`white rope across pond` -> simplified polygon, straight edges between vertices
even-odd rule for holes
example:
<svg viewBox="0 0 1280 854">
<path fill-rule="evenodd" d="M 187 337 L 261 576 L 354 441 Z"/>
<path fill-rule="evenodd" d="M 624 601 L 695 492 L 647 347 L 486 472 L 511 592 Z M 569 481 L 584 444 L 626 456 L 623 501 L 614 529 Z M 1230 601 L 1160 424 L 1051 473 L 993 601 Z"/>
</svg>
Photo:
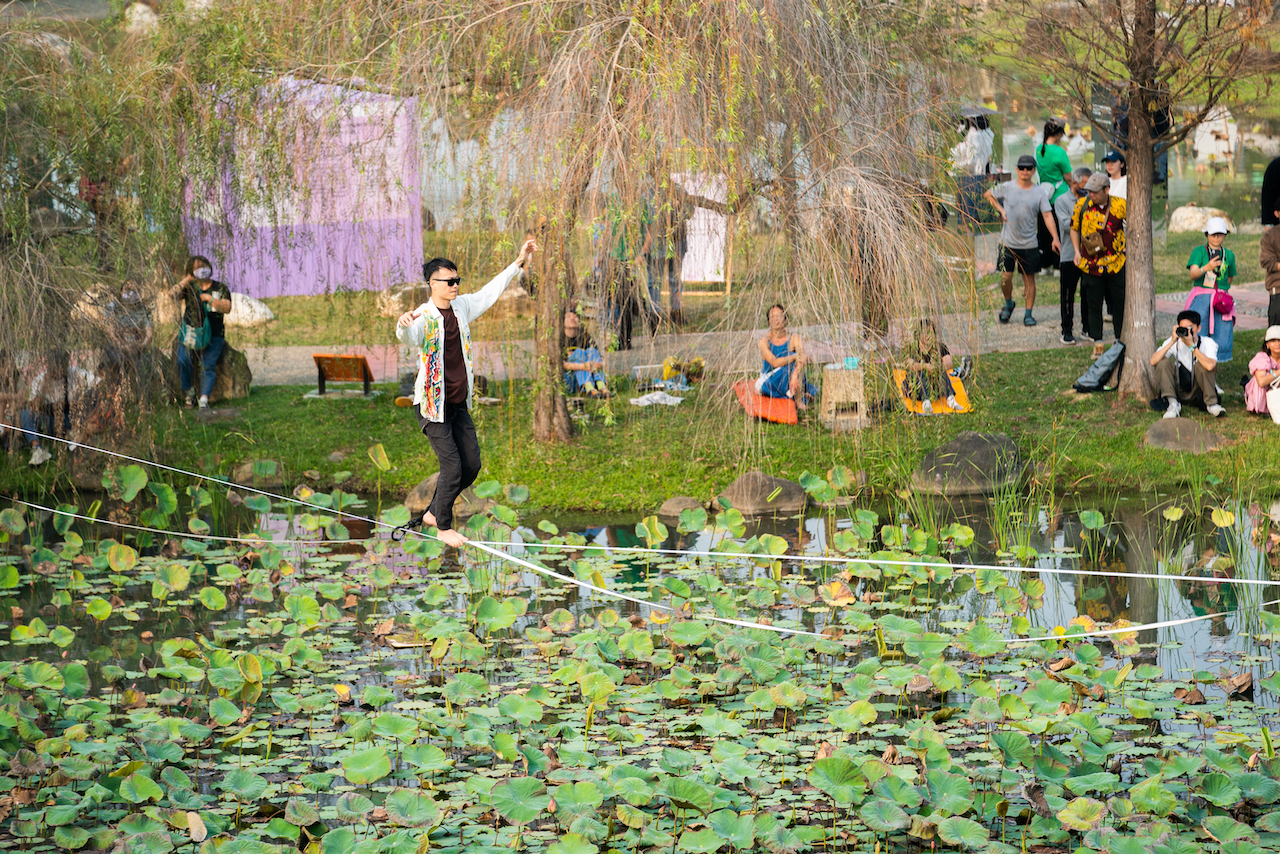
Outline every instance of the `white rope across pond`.
<svg viewBox="0 0 1280 854">
<path fill-rule="evenodd" d="M 1049 568 L 1029 568 L 976 564 L 946 563 L 803 555 L 757 555 L 734 552 L 691 552 L 680 550 L 619 547 L 612 550 L 634 553 L 675 554 L 689 556 L 720 556 L 743 559 L 833 563 L 849 563 L 931 567 L 950 566 L 954 569 L 1049 573 L 1108 577 L 1248 584 L 1262 586 L 1280 586 L 1280 581 L 1256 579 L 1221 578 Z M 229 488 L 238 489 L 367 523 L 377 527 L 395 529 L 395 525 L 318 504 L 153 461 L 31 430 L 22 431 L 70 446 L 192 477 Z M 468 545 L 503 560 L 574 586 L 641 606 L 674 614 L 677 608 L 615 591 L 554 571 L 499 549 L 527 544 L 468 540 Z M 1079 639 L 1132 633 L 1191 624 L 1227 614 L 1255 610 L 1280 603 L 1275 600 L 1224 612 L 1115 628 L 1023 638 L 998 638 L 1004 644 L 1018 644 Z M 699 619 L 740 627 L 842 642 L 826 634 L 805 630 L 710 615 L 699 615 Z M 603 550 L 613 548 L 597 545 L 539 544 L 534 547 Z M 15 502 L 104 524 L 114 524 L 14 499 Z M 151 532 L 186 538 L 189 533 L 147 529 Z M 417 538 L 432 540 L 439 538 L 417 531 L 409 531 Z M 0 428 L 18 430 L 14 425 L 0 422 Z M 261 540 L 245 540 L 249 543 L 276 542 Z M 316 541 L 295 541 L 312 544 Z M 223 537 L 227 541 L 240 541 Z"/>
</svg>

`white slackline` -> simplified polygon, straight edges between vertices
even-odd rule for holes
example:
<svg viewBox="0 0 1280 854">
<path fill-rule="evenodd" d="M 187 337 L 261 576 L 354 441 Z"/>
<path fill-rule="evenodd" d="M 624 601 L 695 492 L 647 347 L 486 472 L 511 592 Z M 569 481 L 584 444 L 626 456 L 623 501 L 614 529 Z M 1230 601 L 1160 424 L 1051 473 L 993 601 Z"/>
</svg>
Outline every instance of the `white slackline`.
<svg viewBox="0 0 1280 854">
<path fill-rule="evenodd" d="M 32 430 L 24 432 L 68 445 L 73 445 L 114 457 L 182 474 L 231 488 L 241 489 L 277 499 L 389 528 L 398 527 L 382 521 L 343 512 L 300 499 L 230 482 L 206 475 Z M 1004 571 L 1049 572 L 1043 569 L 967 564 L 943 564 L 920 561 L 873 560 L 868 558 L 824 558 L 816 556 L 771 556 L 726 552 L 695 552 L 625 547 L 618 550 L 756 559 L 792 559 L 805 561 L 857 563 L 936 567 L 945 565 L 966 569 L 992 569 Z M 543 575 L 586 589 L 638 605 L 673 613 L 675 608 L 607 589 L 551 570 L 497 549 L 494 545 L 509 547 L 523 544 L 482 541 L 467 541 L 468 545 Z M 1029 638 L 999 638 L 1002 643 L 1014 644 L 1081 639 L 1085 637 L 1105 636 L 1185 625 L 1223 615 L 1216 613 L 1173 620 L 1115 628 Z M 700 619 L 741 627 L 828 640 L 838 640 L 822 633 L 714 616 L 701 616 Z M 1154 578 L 1239 583 L 1276 584 L 1249 579 L 1204 579 L 1200 577 L 1073 570 L 1055 570 L 1067 574 L 1081 574 L 1136 578 Z M 1277 604 L 1276 600 L 1224 613 L 1236 613 Z M 417 531 L 410 533 L 424 539 L 439 539 Z M 560 546 L 578 549 L 590 548 L 603 549 L 608 547 L 596 546 Z M 182 536 L 186 534 L 150 529 L 154 532 Z M 1 421 L 0 428 L 20 429 Z"/>
</svg>

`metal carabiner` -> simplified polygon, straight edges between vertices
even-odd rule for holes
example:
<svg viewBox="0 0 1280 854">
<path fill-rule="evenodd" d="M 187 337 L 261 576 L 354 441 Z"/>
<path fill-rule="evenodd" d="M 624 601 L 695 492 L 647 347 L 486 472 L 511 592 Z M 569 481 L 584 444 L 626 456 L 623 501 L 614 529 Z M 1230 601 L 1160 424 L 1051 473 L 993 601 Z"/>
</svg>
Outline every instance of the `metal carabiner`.
<svg viewBox="0 0 1280 854">
<path fill-rule="evenodd" d="M 418 517 L 403 525 L 395 527 L 392 531 L 390 537 L 393 542 L 400 542 L 404 540 L 410 530 L 420 528 L 422 524 L 422 516 Z"/>
</svg>

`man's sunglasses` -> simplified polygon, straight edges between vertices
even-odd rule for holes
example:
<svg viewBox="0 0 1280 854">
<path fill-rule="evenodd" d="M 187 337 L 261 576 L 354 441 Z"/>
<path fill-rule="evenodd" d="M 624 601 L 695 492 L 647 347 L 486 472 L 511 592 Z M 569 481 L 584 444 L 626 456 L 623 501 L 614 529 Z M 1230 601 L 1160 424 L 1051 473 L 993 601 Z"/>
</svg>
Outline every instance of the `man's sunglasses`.
<svg viewBox="0 0 1280 854">
<path fill-rule="evenodd" d="M 458 287 L 462 281 L 461 277 L 451 277 L 453 278 L 439 279 L 434 278 L 430 281 L 433 283 L 439 283 L 447 286 Z"/>
<path fill-rule="evenodd" d="M 1035 169 L 1035 167 L 1027 166 L 1020 166 L 1016 167 L 1018 171 L 1031 171 Z"/>
</svg>

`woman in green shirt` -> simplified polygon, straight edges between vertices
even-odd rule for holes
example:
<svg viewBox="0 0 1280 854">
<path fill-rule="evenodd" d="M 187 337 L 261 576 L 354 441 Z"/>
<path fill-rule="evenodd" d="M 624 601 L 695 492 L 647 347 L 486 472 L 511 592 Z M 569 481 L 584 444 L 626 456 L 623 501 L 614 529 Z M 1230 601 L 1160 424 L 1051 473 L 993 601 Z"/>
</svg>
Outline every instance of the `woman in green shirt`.
<svg viewBox="0 0 1280 854">
<path fill-rule="evenodd" d="M 1065 121 L 1058 118 L 1051 118 L 1045 121 L 1043 132 L 1043 142 L 1035 148 L 1035 157 L 1040 184 L 1045 190 L 1052 205 L 1062 194 L 1074 189 L 1071 163 L 1066 151 L 1058 144 L 1065 132 Z M 1059 264 L 1059 256 L 1052 248 L 1053 237 L 1043 221 L 1037 217 L 1037 235 L 1043 269 L 1056 269 Z"/>
<path fill-rule="evenodd" d="M 1050 118 L 1045 123 L 1043 131 L 1043 141 L 1035 150 L 1035 154 L 1040 183 L 1053 185 L 1048 190 L 1051 205 L 1068 190 L 1074 190 L 1074 182 L 1071 176 L 1072 166 L 1066 151 L 1059 144 L 1065 132 L 1065 123 L 1059 118 Z"/>
<path fill-rule="evenodd" d="M 1217 362 L 1229 361 L 1232 357 L 1234 322 L 1233 307 L 1223 313 L 1224 302 L 1215 291 L 1229 291 L 1231 279 L 1237 274 L 1235 254 L 1223 245 L 1229 228 L 1225 218 L 1211 217 L 1206 226 L 1206 244 L 1194 248 L 1187 263 L 1192 287 L 1183 308 L 1198 312 L 1201 318 L 1202 334 L 1213 339 L 1218 346 Z"/>
</svg>

